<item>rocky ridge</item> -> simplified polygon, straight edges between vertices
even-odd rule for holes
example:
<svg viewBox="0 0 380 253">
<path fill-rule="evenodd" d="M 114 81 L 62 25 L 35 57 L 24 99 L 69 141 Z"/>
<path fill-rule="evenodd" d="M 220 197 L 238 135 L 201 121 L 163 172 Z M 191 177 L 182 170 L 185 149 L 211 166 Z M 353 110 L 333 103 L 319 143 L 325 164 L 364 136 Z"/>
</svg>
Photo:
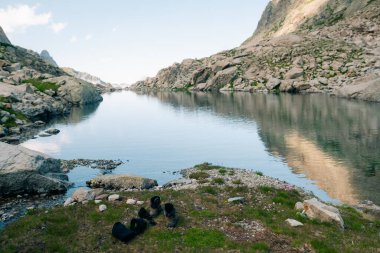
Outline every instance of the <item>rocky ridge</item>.
<svg viewBox="0 0 380 253">
<path fill-rule="evenodd" d="M 98 102 L 102 101 L 101 93 L 94 85 L 83 80 L 71 76 L 53 64 L 47 62 L 45 57 L 41 57 L 38 53 L 7 43 L 0 43 L 0 140 L 12 143 L 17 143 L 21 134 L 28 131 L 37 125 L 34 122 L 42 120 L 47 121 L 54 116 L 68 114 L 74 106 Z M 0 40 L 6 42 L 6 36 L 1 29 Z"/>
<path fill-rule="evenodd" d="M 371 101 L 380 101 L 380 21 L 379 17 L 380 9 L 380 1 L 359 1 L 337 0 L 312 1 L 290 0 L 276 0 L 270 2 L 263 14 L 255 33 L 238 48 L 221 52 L 212 56 L 200 59 L 187 59 L 159 71 L 157 76 L 136 83 L 130 88 L 135 90 L 152 89 L 206 91 L 212 90 L 229 91 L 264 92 L 292 92 L 325 93 Z"/>
<path fill-rule="evenodd" d="M 55 61 L 51 56 L 47 50 L 42 50 L 40 54 L 41 58 L 43 58 L 47 63 L 56 67 L 58 67 L 58 65 Z"/>
</svg>

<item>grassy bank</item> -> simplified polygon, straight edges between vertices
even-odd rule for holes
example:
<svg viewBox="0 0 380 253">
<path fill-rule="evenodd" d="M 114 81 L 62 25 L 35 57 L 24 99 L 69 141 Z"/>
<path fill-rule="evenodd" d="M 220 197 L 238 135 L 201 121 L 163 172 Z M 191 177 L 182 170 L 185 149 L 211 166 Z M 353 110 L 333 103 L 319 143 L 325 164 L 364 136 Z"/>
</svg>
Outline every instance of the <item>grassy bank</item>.
<svg viewBox="0 0 380 253">
<path fill-rule="evenodd" d="M 104 201 L 108 208 L 104 213 L 98 212 L 98 205 L 92 202 L 85 205 L 80 204 L 68 207 L 58 207 L 47 212 L 40 210 L 34 211 L 18 221 L 10 225 L 0 233 L 0 244 L 1 252 L 228 252 L 374 252 L 378 252 L 380 246 L 379 237 L 380 221 L 364 219 L 361 214 L 349 207 L 339 207 L 346 225 L 344 232 L 336 225 L 309 220 L 301 216 L 294 208 L 295 203 L 302 200 L 301 195 L 294 190 L 280 190 L 269 187 L 261 187 L 257 189 L 249 189 L 245 187 L 220 187 L 215 185 L 203 187 L 193 190 L 165 190 L 157 192 L 149 191 L 122 193 L 123 201 L 115 202 Z M 166 220 L 162 215 L 156 220 L 158 225 L 150 228 L 127 245 L 115 240 L 111 235 L 112 225 L 118 221 L 128 224 L 129 220 L 137 215 L 138 206 L 126 205 L 125 200 L 131 197 L 146 201 L 155 194 L 160 195 L 164 202 L 172 202 L 177 207 L 180 218 L 178 227 L 172 230 L 165 228 Z M 294 218 L 304 223 L 303 227 L 292 228 L 284 222 L 288 218 Z M 241 196 L 246 200 L 242 203 L 228 203 L 227 198 Z"/>
</svg>

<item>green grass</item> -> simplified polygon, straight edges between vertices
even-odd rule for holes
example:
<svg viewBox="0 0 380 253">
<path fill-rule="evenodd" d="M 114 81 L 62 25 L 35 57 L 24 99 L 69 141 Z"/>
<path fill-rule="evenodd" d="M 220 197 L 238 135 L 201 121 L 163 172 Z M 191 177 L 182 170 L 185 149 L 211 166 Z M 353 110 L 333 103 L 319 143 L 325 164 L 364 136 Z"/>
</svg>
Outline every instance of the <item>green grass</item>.
<svg viewBox="0 0 380 253">
<path fill-rule="evenodd" d="M 225 182 L 223 178 L 215 178 L 213 179 L 212 180 L 212 184 L 214 184 L 223 185 Z"/>
<path fill-rule="evenodd" d="M 196 165 L 193 167 L 199 170 L 218 170 L 222 168 L 223 167 L 213 165 L 210 163 L 204 162 L 206 163 L 198 164 L 200 165 Z"/>
<path fill-rule="evenodd" d="M 255 174 L 261 176 L 265 175 L 261 172 L 259 171 L 258 171 L 256 171 Z"/>
<path fill-rule="evenodd" d="M 48 82 L 43 82 L 42 80 L 36 79 L 26 79 L 28 80 L 24 80 L 23 83 L 28 83 L 32 85 L 38 89 L 38 90 L 42 92 L 46 92 L 48 90 L 52 90 L 56 92 L 57 91 L 59 87 L 56 83 Z"/>
<path fill-rule="evenodd" d="M 98 212 L 98 206 L 94 202 L 67 207 L 56 207 L 47 212 L 37 209 L 10 225 L 0 232 L 0 248 L 2 253 L 13 252 L 157 252 L 296 252 L 301 247 L 308 245 L 315 253 L 334 252 L 361 253 L 376 252 L 380 245 L 378 234 L 380 229 L 380 220 L 367 220 L 358 211 L 346 206 L 338 207 L 346 224 L 344 232 L 336 225 L 307 219 L 294 209 L 294 203 L 302 200 L 302 196 L 294 190 L 281 190 L 270 187 L 261 187 L 257 189 L 250 189 L 245 186 L 229 187 L 208 186 L 193 190 L 176 191 L 172 190 L 129 192 L 118 193 L 123 197 L 123 201 L 113 202 L 104 201 L 108 209 L 102 213 Z M 119 242 L 111 236 L 112 225 L 118 221 L 128 225 L 131 218 L 136 217 L 139 206 L 126 205 L 125 199 L 132 198 L 147 201 L 154 195 L 160 195 L 163 203 L 170 202 L 175 205 L 179 218 L 179 225 L 174 229 L 166 228 L 167 221 L 162 214 L 156 219 L 157 225 L 149 228 L 144 234 L 140 235 L 127 245 Z M 244 235 L 249 235 L 257 232 L 235 225 L 237 223 L 250 221 L 259 222 L 265 229 L 256 237 L 245 239 Z M 303 227 L 293 228 L 284 223 L 287 218 L 296 219 L 304 223 Z M 236 196 L 244 197 L 245 202 L 238 205 L 231 205 L 226 199 Z"/>
<path fill-rule="evenodd" d="M 200 172 L 194 172 L 189 175 L 190 180 L 191 179 L 202 180 L 207 179 L 210 175 L 207 173 L 203 171 L 198 171 Z"/>
</svg>

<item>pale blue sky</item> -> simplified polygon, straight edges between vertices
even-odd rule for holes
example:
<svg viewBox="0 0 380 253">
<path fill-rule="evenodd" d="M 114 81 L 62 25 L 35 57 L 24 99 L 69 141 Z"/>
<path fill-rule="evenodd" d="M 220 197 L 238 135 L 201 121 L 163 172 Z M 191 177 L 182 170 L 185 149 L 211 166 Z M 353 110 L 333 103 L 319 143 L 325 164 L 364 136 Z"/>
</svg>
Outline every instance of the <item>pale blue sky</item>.
<svg viewBox="0 0 380 253">
<path fill-rule="evenodd" d="M 154 76 L 158 70 L 175 62 L 179 62 L 186 58 L 201 58 L 239 45 L 252 34 L 268 0 L 144 0 L 111 0 L 105 1 L 91 0 L 43 0 L 35 1 L 1 0 L 0 7 L 0 24 L 6 31 L 12 43 L 27 48 L 37 51 L 47 49 L 60 66 L 67 66 L 96 75 L 107 81 L 117 83 L 131 83 L 149 76 Z"/>
</svg>

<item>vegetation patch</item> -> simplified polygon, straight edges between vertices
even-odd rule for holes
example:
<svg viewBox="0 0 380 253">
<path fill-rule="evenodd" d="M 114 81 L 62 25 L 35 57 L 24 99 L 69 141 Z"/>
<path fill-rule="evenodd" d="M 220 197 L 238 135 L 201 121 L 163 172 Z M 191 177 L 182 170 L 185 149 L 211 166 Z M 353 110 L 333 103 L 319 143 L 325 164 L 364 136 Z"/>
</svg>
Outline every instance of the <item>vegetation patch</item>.
<svg viewBox="0 0 380 253">
<path fill-rule="evenodd" d="M 40 79 L 29 79 L 25 80 L 21 83 L 28 83 L 32 85 L 38 89 L 38 90 L 42 92 L 46 92 L 48 90 L 52 90 L 56 92 L 57 91 L 59 87 L 56 83 L 48 82 L 44 82 Z"/>
<path fill-rule="evenodd" d="M 271 187 L 262 187 L 254 189 L 241 186 L 235 187 L 206 186 L 193 190 L 174 191 L 166 189 L 157 191 L 124 192 L 118 193 L 123 197 L 123 201 L 111 202 L 103 201 L 107 206 L 107 211 L 100 213 L 97 205 L 93 202 L 67 207 L 61 206 L 48 210 L 37 209 L 10 225 L 0 232 L 0 248 L 2 253 L 15 252 L 176 252 L 299 252 L 301 247 L 305 252 L 351 252 L 359 253 L 376 252 L 380 246 L 378 235 L 380 228 L 380 220 L 367 220 L 358 211 L 346 206 L 338 207 L 347 227 L 343 230 L 337 225 L 308 219 L 296 211 L 293 204 L 303 200 L 301 195 L 293 190 L 282 190 Z M 127 205 L 124 200 L 130 198 L 148 201 L 154 195 L 161 196 L 163 203 L 170 202 L 175 205 L 179 218 L 178 226 L 172 230 L 166 227 L 167 221 L 163 214 L 156 218 L 157 225 L 149 227 L 146 231 L 126 245 L 111 236 L 112 225 L 119 221 L 128 226 L 131 219 L 136 216 L 140 206 Z M 291 227 L 284 221 L 289 218 L 300 220 L 305 226 L 295 228 Z M 243 204 L 233 205 L 226 200 L 240 195 L 245 200 Z"/>
<path fill-rule="evenodd" d="M 207 179 L 210 175 L 207 173 L 203 171 L 197 171 L 199 172 L 194 172 L 189 175 L 190 180 L 191 179 L 202 180 Z"/>
<path fill-rule="evenodd" d="M 225 182 L 223 178 L 215 178 L 212 180 L 212 184 L 214 184 L 223 185 Z"/>
</svg>

